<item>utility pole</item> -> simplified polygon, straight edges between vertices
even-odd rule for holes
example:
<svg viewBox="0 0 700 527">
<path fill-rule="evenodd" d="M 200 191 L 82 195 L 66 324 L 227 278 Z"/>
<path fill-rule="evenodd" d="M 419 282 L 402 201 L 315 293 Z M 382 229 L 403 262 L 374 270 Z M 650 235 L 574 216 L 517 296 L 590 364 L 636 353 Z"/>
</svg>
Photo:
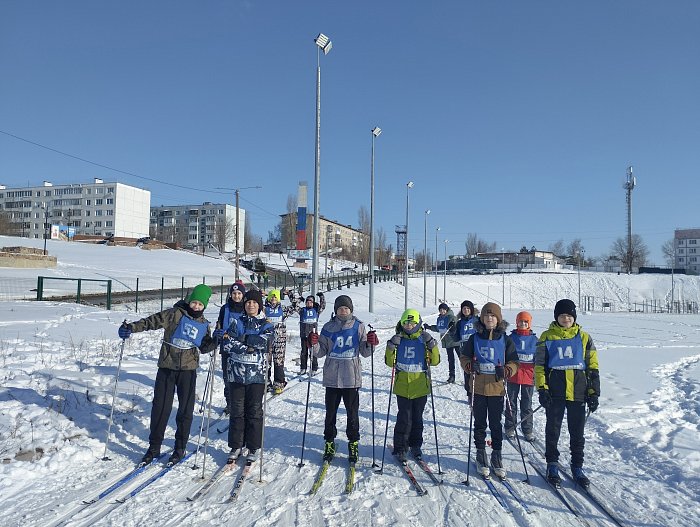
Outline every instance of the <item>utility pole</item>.
<svg viewBox="0 0 700 527">
<path fill-rule="evenodd" d="M 633 260 L 632 243 L 632 191 L 636 185 L 636 179 L 633 174 L 633 167 L 629 166 L 627 170 L 627 179 L 623 186 L 626 191 L 627 213 L 627 253 L 626 258 L 627 270 L 627 274 L 631 274 Z"/>
</svg>

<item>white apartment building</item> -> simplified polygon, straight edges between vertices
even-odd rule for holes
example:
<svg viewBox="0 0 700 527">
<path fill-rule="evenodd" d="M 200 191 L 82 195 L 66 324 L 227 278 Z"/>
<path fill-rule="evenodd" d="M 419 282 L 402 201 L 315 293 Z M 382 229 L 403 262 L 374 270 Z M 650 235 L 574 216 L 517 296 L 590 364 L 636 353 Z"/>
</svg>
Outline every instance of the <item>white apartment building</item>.
<svg viewBox="0 0 700 527">
<path fill-rule="evenodd" d="M 700 272 L 700 229 L 677 229 L 674 233 L 674 240 L 676 251 L 674 267 L 679 268 L 683 268 L 691 272 L 696 273 Z"/>
<path fill-rule="evenodd" d="M 206 249 L 212 245 L 218 248 L 223 246 L 223 252 L 234 252 L 236 245 L 236 207 L 228 204 L 215 204 L 208 201 L 200 205 L 153 206 L 150 210 L 150 237 L 168 243 L 178 243 L 182 246 L 199 250 Z M 238 208 L 239 254 L 245 253 L 244 238 L 246 214 L 245 209 Z"/>
<path fill-rule="evenodd" d="M 0 184 L 0 212 L 6 215 L 12 222 L 17 224 L 17 235 L 33 238 L 43 238 L 45 233 L 56 232 L 69 229 L 72 234 L 80 234 L 138 238 L 148 236 L 150 197 L 150 191 L 116 182 L 106 182 L 96 177 L 93 183 L 85 184 L 81 183 L 57 185 L 45 180 L 41 186 L 9 188 Z"/>
</svg>

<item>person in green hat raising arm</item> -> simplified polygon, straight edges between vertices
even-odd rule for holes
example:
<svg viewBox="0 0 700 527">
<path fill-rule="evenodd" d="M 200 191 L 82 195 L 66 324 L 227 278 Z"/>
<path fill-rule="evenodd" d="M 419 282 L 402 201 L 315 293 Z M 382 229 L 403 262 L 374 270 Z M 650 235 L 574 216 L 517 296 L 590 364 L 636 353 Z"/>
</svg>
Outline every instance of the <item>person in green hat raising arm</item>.
<svg viewBox="0 0 700 527">
<path fill-rule="evenodd" d="M 149 447 L 142 459 L 142 463 L 150 463 L 154 457 L 159 456 L 168 420 L 172 409 L 174 394 L 177 393 L 178 405 L 176 420 L 175 448 L 169 460 L 171 464 L 177 463 L 184 457 L 192 423 L 195 400 L 196 378 L 200 352 L 209 353 L 217 347 L 217 340 L 210 335 L 209 322 L 203 315 L 212 293 L 211 287 L 200 283 L 192 291 L 187 300 L 180 300 L 173 307 L 131 323 L 124 322 L 120 327 L 118 333 L 120 338 L 127 339 L 135 332 L 163 329 L 164 333 L 158 363 L 151 414 Z"/>
</svg>

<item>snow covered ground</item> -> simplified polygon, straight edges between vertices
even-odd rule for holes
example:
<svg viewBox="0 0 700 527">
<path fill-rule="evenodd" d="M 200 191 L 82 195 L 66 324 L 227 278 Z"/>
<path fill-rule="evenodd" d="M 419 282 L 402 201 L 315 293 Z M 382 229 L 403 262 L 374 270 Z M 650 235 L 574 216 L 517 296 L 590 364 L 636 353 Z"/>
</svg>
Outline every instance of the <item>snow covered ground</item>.
<svg viewBox="0 0 700 527">
<path fill-rule="evenodd" d="M 403 308 L 403 286 L 390 282 L 375 285 L 375 314 L 367 313 L 367 285 L 327 294 L 330 306 L 338 293 L 351 294 L 358 317 L 376 327 L 381 341 L 373 361 L 375 394 L 374 445 L 372 449 L 371 360 L 366 359 L 360 410 L 362 462 L 353 494 L 343 494 L 347 449 L 344 410 L 339 410 L 339 454 L 316 496 L 308 494 L 319 467 L 323 442 L 324 392 L 318 377 L 311 380 L 303 467 L 298 467 L 308 384 L 294 379 L 282 395 L 268 401 L 263 472 L 257 463 L 236 504 L 224 504 L 235 478 L 227 475 L 209 494 L 192 504 L 185 499 L 196 491 L 202 471 L 191 470 L 192 458 L 121 505 L 116 502 L 148 477 L 144 475 L 78 514 L 74 512 L 132 466 L 146 449 L 153 383 L 161 333 L 136 333 L 125 345 L 107 461 L 102 460 L 120 344 L 115 331 L 123 318 L 131 320 L 160 308 L 158 303 L 140 305 L 138 316 L 128 304 L 111 311 L 70 303 L 0 302 L 0 498 L 4 526 L 52 526 L 68 519 L 69 525 L 207 525 L 233 523 L 240 525 L 503 525 L 560 526 L 581 524 L 527 463 L 529 486 L 519 453 L 506 443 L 503 458 L 513 486 L 533 512 L 529 514 L 498 484 L 513 512 L 508 515 L 472 471 L 469 488 L 460 483 L 466 478 L 469 412 L 462 385 L 446 385 L 447 359 L 434 369 L 434 401 L 443 485 L 436 486 L 414 465 L 417 477 L 428 488 L 427 496 L 418 496 L 387 451 L 382 475 L 372 473 L 372 458 L 381 463 L 391 370 L 383 364 L 383 348 Z M 598 492 L 628 525 L 700 525 L 700 315 L 629 313 L 626 302 L 670 298 L 670 277 L 582 273 L 582 294 L 613 302 L 618 312 L 580 313 L 579 321 L 592 335 L 599 351 L 603 395 L 599 410 L 590 416 L 586 430 L 586 466 Z M 470 298 L 479 306 L 488 300 L 505 301 L 504 317 L 512 322 L 521 307 L 531 311 L 538 334 L 551 322 L 554 299 L 565 295 L 577 301 L 577 275 L 522 275 L 502 276 L 447 276 L 447 300 L 456 310 L 463 299 Z M 89 247 L 64 243 L 60 248 L 64 276 L 144 274 L 192 275 L 221 274 L 217 261 L 190 255 L 125 248 Z M 410 280 L 409 301 L 432 324 L 436 313 L 432 280 L 428 281 L 428 308 L 422 309 L 423 279 Z M 565 480 L 570 496 L 589 525 L 615 525 Z M 228 450 L 225 435 L 212 428 L 206 464 L 207 475 L 224 460 Z M 287 373 L 293 378 L 300 349 L 297 319 L 288 320 Z M 434 471 L 438 466 L 430 401 L 425 411 L 425 456 Z M 698 301 L 698 278 L 677 276 L 675 297 Z M 214 410 L 221 409 L 224 388 L 218 375 L 215 383 Z M 196 412 L 189 449 L 195 449 L 201 416 Z M 204 355 L 197 393 L 202 394 L 209 357 Z M 543 438 L 544 415 L 535 413 L 536 434 Z M 568 437 L 564 426 L 560 445 L 566 467 Z M 397 403 L 393 398 L 389 426 L 390 445 Z M 218 304 L 213 299 L 206 314 L 215 321 Z M 174 411 L 165 442 L 173 446 Z M 1 269 L 0 279 L 13 278 L 17 271 Z M 330 316 L 330 309 L 321 316 L 324 323 Z"/>
</svg>

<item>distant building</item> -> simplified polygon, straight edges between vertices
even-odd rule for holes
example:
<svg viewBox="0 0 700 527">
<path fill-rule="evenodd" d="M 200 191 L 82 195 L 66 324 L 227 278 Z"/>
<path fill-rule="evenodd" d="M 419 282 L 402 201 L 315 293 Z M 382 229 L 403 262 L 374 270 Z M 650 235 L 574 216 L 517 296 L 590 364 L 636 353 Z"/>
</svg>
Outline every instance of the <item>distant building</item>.
<svg viewBox="0 0 700 527">
<path fill-rule="evenodd" d="M 700 272 L 700 229 L 676 229 L 674 235 L 674 244 L 676 249 L 674 267 L 683 268 L 691 272 L 696 273 Z"/>
<path fill-rule="evenodd" d="M 0 212 L 4 213 L 16 226 L 16 235 L 31 238 L 43 238 L 45 233 L 68 230 L 73 234 L 78 234 L 140 238 L 148 235 L 148 218 L 150 203 L 150 191 L 116 182 L 106 182 L 96 177 L 93 183 L 86 184 L 82 183 L 59 185 L 46 181 L 40 186 L 9 188 L 0 184 Z"/>
<path fill-rule="evenodd" d="M 362 260 L 361 255 L 368 253 L 369 239 L 365 240 L 365 234 L 361 231 L 352 227 L 326 218 L 320 214 L 319 223 L 319 254 L 325 256 L 327 250 L 332 255 L 342 255 L 350 259 L 358 259 Z M 282 245 L 284 249 L 296 249 L 296 235 L 297 213 L 281 214 L 281 223 Z M 307 247 L 313 247 L 313 231 L 314 217 L 313 213 L 308 213 L 306 220 L 306 241 Z"/>
<path fill-rule="evenodd" d="M 168 243 L 177 243 L 182 246 L 197 250 L 201 250 L 213 246 L 221 252 L 234 252 L 236 245 L 236 208 L 228 204 L 218 204 L 206 202 L 200 205 L 193 205 L 155 206 L 150 208 L 150 237 Z M 245 209 L 239 208 L 239 253 L 245 253 L 244 240 L 246 213 Z"/>
</svg>

